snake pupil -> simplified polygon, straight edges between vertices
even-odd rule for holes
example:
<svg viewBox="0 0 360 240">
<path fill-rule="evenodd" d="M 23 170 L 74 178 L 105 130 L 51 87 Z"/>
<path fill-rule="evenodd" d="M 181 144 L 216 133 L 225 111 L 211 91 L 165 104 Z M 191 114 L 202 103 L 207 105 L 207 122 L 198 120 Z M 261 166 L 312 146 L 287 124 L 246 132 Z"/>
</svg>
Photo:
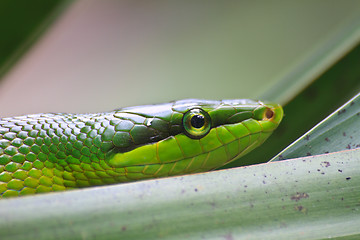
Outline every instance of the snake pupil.
<svg viewBox="0 0 360 240">
<path fill-rule="evenodd" d="M 204 126 L 205 122 L 204 116 L 200 115 L 194 115 L 191 119 L 191 125 L 195 128 L 200 128 Z"/>
<path fill-rule="evenodd" d="M 203 137 L 208 134 L 211 129 L 211 119 L 207 112 L 203 110 L 200 108 L 193 108 L 184 113 L 182 121 L 182 125 L 184 132 L 184 134 L 193 139 L 199 139 Z"/>
</svg>

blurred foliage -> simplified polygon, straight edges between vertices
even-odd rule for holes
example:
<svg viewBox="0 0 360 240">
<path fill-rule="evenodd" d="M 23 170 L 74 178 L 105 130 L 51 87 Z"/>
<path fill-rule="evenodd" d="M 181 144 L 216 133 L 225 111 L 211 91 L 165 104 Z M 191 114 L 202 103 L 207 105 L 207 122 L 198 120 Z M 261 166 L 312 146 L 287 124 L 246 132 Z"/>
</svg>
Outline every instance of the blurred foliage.
<svg viewBox="0 0 360 240">
<path fill-rule="evenodd" d="M 283 120 L 279 127 L 267 141 L 255 151 L 238 160 L 223 167 L 228 168 L 239 166 L 266 162 L 299 137 L 332 112 L 343 104 L 350 98 L 360 91 L 360 58 L 360 45 L 358 45 L 309 86 L 305 89 L 284 107 L 284 111 L 285 115 Z"/>
<path fill-rule="evenodd" d="M 54 0 L 50 1 L 44 0 L 34 0 L 30 1 L 24 0 L 2 0 L 0 3 L 0 23 L 1 35 L 4 37 L 0 37 L 0 79 L 13 63 L 26 51 L 36 39 L 45 27 L 49 25 L 53 16 L 56 11 L 63 3 L 68 1 L 62 0 Z"/>
<path fill-rule="evenodd" d="M 289 146 L 271 160 L 275 161 L 292 158 L 308 156 L 341 151 L 356 148 L 360 148 L 360 92 L 355 97 L 348 101 L 348 103 L 343 106 L 317 125 L 295 142 Z"/>
</svg>

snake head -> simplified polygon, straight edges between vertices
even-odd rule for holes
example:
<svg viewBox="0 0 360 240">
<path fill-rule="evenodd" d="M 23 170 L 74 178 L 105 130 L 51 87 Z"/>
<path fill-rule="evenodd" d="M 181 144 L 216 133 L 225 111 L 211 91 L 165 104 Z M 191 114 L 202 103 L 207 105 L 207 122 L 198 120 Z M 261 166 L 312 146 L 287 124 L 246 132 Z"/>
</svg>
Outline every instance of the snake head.
<svg viewBox="0 0 360 240">
<path fill-rule="evenodd" d="M 187 99 L 165 104 L 147 106 L 122 110 L 125 112 L 140 115 L 148 119 L 160 119 L 162 124 L 156 123 L 163 129 L 162 138 L 117 155 L 110 160 L 109 164 L 116 167 L 135 167 L 132 171 L 142 171 L 137 175 L 132 174 L 141 180 L 147 173 L 153 177 L 157 177 L 204 171 L 215 169 L 241 157 L 263 143 L 279 125 L 283 116 L 283 111 L 281 105 L 257 101 L 240 99 L 216 101 L 191 99 Z M 153 128 L 151 123 L 148 128 Z"/>
</svg>

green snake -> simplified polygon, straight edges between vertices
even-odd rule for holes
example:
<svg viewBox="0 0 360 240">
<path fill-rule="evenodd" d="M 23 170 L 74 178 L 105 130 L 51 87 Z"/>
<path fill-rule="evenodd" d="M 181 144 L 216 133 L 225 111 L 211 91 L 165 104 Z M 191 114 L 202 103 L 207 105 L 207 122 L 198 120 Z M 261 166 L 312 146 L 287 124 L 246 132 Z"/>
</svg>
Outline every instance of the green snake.
<svg viewBox="0 0 360 240">
<path fill-rule="evenodd" d="M 188 99 L 162 104 L 124 108 L 108 112 L 92 114 L 38 114 L 0 119 L 0 197 L 20 196 L 31 194 L 118 183 L 213 170 L 241 157 L 263 143 L 278 126 L 284 114 L 281 105 L 243 99 L 215 101 L 207 100 Z"/>
</svg>

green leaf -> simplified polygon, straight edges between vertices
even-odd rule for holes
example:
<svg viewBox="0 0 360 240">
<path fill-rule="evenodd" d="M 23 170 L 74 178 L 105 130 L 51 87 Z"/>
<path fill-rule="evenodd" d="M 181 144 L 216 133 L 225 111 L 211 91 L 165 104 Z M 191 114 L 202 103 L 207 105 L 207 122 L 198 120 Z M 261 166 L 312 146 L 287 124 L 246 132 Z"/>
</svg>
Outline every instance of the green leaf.
<svg viewBox="0 0 360 240">
<path fill-rule="evenodd" d="M 322 154 L 324 153 L 335 152 L 348 149 L 360 148 L 360 92 L 341 107 L 334 112 L 329 116 L 281 152 L 276 156 L 274 157 L 272 161 L 305 156 Z"/>
<path fill-rule="evenodd" d="M 330 237 L 360 236 L 360 214 L 359 210 L 360 200 L 360 148 L 337 153 L 314 156 L 253 166 L 188 176 L 93 188 L 0 201 L 0 230 L 2 239 L 167 239 L 303 239 L 326 239 Z"/>
</svg>

